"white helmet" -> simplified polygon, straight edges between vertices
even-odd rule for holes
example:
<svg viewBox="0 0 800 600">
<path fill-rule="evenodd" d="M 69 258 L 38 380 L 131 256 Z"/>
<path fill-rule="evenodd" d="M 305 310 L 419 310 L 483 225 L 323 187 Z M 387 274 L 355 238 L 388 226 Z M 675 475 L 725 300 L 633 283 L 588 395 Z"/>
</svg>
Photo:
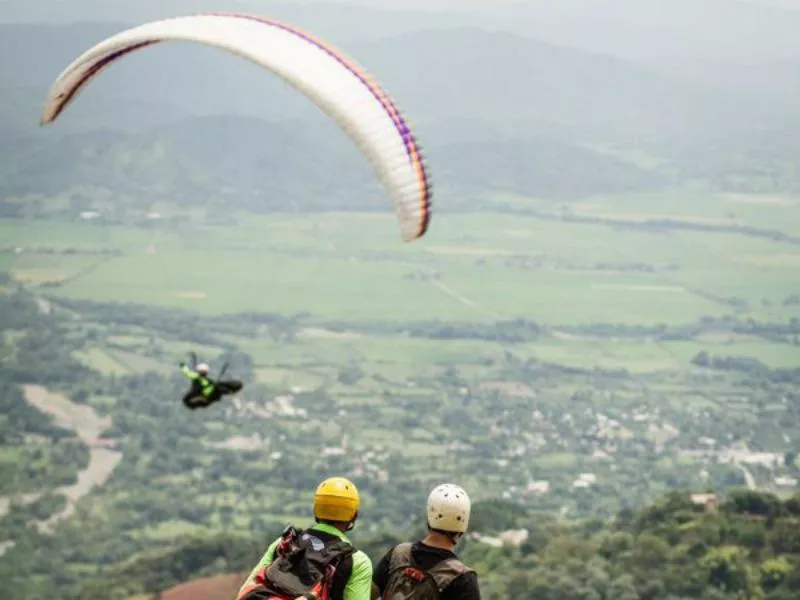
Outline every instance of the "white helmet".
<svg viewBox="0 0 800 600">
<path fill-rule="evenodd" d="M 200 373 L 207 374 L 209 370 L 209 366 L 205 363 L 200 363 L 195 367 L 195 371 Z"/>
<path fill-rule="evenodd" d="M 427 515 L 429 527 L 437 530 L 456 533 L 463 533 L 467 530 L 470 516 L 471 504 L 469 497 L 465 490 L 459 486 L 452 484 L 442 484 L 432 490 L 427 500 Z"/>
</svg>

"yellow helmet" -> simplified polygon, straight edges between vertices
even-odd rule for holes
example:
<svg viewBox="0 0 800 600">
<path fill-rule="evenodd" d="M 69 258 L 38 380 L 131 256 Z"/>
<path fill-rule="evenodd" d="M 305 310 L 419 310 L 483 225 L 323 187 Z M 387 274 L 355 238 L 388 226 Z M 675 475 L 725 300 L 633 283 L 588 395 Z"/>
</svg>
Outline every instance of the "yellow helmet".
<svg viewBox="0 0 800 600">
<path fill-rule="evenodd" d="M 346 478 L 332 477 L 319 484 L 314 496 L 314 515 L 317 519 L 342 522 L 349 522 L 355 519 L 360 505 L 360 499 L 358 490 L 354 484 Z"/>
</svg>

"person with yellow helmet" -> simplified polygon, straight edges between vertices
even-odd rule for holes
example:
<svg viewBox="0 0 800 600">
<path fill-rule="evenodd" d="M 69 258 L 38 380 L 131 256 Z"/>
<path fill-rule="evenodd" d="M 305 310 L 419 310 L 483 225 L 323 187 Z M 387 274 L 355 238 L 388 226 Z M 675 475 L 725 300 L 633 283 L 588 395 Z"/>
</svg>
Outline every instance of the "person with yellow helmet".
<svg viewBox="0 0 800 600">
<path fill-rule="evenodd" d="M 346 600 L 370 600 L 373 569 L 371 560 L 363 551 L 356 550 L 345 534 L 353 528 L 358 516 L 360 498 L 358 490 L 353 481 L 340 477 L 331 477 L 319 484 L 314 495 L 313 508 L 315 524 L 306 530 L 298 530 L 291 526 L 286 529 L 283 535 L 272 543 L 240 589 L 237 600 L 259 600 L 271 598 Z"/>
</svg>

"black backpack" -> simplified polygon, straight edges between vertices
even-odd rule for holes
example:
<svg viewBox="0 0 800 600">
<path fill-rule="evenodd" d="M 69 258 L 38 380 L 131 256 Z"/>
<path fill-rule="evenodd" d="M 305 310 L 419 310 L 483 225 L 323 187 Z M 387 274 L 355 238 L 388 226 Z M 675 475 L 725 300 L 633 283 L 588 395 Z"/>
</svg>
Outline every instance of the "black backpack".
<svg viewBox="0 0 800 600">
<path fill-rule="evenodd" d="M 287 527 L 277 548 L 272 563 L 257 574 L 253 582 L 242 591 L 237 600 L 293 600 L 299 596 L 304 596 L 310 600 L 329 600 L 330 586 L 340 561 L 355 552 L 355 548 L 350 544 L 338 539 L 326 545 L 312 530 L 298 530 L 293 527 Z"/>
<path fill-rule="evenodd" d="M 459 576 L 472 570 L 455 558 L 444 559 L 428 570 L 421 570 L 413 560 L 411 543 L 405 543 L 396 546 L 391 555 L 387 583 L 382 596 L 382 600 L 438 600 L 443 590 Z"/>
</svg>

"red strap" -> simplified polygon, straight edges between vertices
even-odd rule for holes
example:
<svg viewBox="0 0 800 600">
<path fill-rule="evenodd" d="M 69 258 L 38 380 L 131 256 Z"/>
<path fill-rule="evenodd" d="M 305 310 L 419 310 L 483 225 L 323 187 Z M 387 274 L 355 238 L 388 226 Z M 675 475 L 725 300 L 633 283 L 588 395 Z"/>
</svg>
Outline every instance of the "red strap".
<svg viewBox="0 0 800 600">
<path fill-rule="evenodd" d="M 237 597 L 237 600 L 240 600 L 248 595 L 248 594 L 261 585 L 260 583 L 254 582 L 249 585 L 243 588 Z"/>
<path fill-rule="evenodd" d="M 326 568 L 326 572 L 321 582 L 316 585 L 313 591 L 319 600 L 328 600 L 329 596 L 329 589 L 336 571 L 336 566 L 333 564 L 329 564 Z"/>
<path fill-rule="evenodd" d="M 424 573 L 418 569 L 411 567 L 409 567 L 404 570 L 404 574 L 417 582 L 423 581 L 425 577 Z"/>
</svg>

